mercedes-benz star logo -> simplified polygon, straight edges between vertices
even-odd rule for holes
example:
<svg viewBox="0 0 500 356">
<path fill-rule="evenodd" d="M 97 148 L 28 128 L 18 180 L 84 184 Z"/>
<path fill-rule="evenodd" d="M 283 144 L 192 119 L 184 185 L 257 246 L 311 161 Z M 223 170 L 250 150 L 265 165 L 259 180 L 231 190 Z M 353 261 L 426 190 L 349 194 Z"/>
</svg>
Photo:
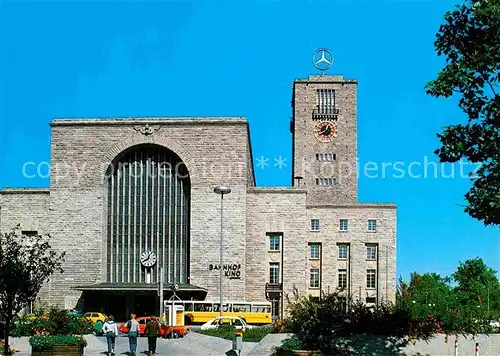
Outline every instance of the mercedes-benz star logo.
<svg viewBox="0 0 500 356">
<path fill-rule="evenodd" d="M 312 62 L 313 60 L 313 65 L 318 69 L 322 71 L 324 71 L 328 69 L 332 66 L 334 59 L 333 55 L 331 51 L 325 48 L 321 48 L 323 49 L 319 49 L 314 52 Z"/>
</svg>

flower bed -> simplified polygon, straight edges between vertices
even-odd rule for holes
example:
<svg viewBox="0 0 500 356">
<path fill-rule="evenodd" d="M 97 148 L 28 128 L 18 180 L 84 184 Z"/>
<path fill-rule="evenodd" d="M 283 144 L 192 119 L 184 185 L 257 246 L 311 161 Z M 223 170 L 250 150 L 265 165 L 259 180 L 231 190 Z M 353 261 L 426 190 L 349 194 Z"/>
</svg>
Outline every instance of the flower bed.
<svg viewBox="0 0 500 356">
<path fill-rule="evenodd" d="M 78 356 L 83 355 L 84 348 L 87 344 L 85 339 L 81 336 L 77 335 L 76 336 L 70 335 L 50 335 L 48 336 L 32 336 L 29 340 L 32 350 L 32 355 L 43 356 Z"/>
<path fill-rule="evenodd" d="M 15 326 L 12 333 L 14 337 L 30 336 L 29 342 L 32 350 L 32 355 L 45 356 L 78 356 L 83 355 L 83 351 L 87 343 L 82 335 L 93 333 L 93 328 L 92 324 L 88 319 L 81 316 L 71 315 L 65 310 L 52 309 L 48 314 L 40 311 L 33 316 L 24 316 L 15 321 Z"/>
</svg>

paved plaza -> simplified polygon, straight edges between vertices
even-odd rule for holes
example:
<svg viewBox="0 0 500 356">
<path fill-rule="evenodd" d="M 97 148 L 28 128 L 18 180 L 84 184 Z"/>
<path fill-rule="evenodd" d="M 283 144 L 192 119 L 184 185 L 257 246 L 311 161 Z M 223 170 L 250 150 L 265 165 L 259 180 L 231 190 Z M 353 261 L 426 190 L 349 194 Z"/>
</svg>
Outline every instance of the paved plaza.
<svg viewBox="0 0 500 356">
<path fill-rule="evenodd" d="M 371 335 L 360 335 L 351 339 L 354 350 L 352 356 L 380 356 L 454 356 L 454 336 L 450 336 L 447 342 L 444 334 L 440 334 L 427 341 L 422 340 L 391 348 L 391 343 L 387 338 Z M 232 345 L 231 341 L 192 332 L 182 339 L 170 340 L 158 339 L 157 356 L 223 356 L 236 355 L 231 351 Z M 477 342 L 481 356 L 498 356 L 500 348 L 500 334 L 492 334 L 490 335 L 474 335 L 459 336 L 458 355 L 463 356 L 473 356 Z M 259 343 L 244 342 L 241 356 L 270 356 L 277 345 L 280 345 L 283 340 L 292 336 L 291 334 L 269 334 Z M 91 336 L 86 336 L 88 344 L 85 350 L 85 356 L 106 355 L 106 341 L 104 337 Z M 14 356 L 30 356 L 31 352 L 27 337 L 11 339 L 13 347 L 17 351 Z M 128 338 L 124 335 L 117 338 L 116 355 L 128 355 Z M 147 338 L 138 338 L 138 356 L 147 354 Z"/>
<path fill-rule="evenodd" d="M 185 338 L 170 340 L 162 339 L 158 339 L 156 355 L 161 356 L 197 355 L 216 356 L 233 355 L 231 350 L 232 346 L 231 341 L 193 333 L 189 333 Z M 88 345 L 85 349 L 84 356 L 90 356 L 105 355 L 107 350 L 106 339 L 103 337 L 87 336 Z M 28 338 L 14 338 L 12 341 L 13 348 L 17 351 L 14 356 L 27 356 L 31 355 L 31 349 L 28 343 Z M 129 348 L 128 339 L 125 335 L 120 335 L 117 339 L 115 353 L 117 355 L 128 355 Z M 148 355 L 147 338 L 142 337 L 138 339 L 137 355 Z M 257 343 L 244 343 L 244 349 L 241 354 L 243 356 L 249 355 L 251 350 Z"/>
</svg>

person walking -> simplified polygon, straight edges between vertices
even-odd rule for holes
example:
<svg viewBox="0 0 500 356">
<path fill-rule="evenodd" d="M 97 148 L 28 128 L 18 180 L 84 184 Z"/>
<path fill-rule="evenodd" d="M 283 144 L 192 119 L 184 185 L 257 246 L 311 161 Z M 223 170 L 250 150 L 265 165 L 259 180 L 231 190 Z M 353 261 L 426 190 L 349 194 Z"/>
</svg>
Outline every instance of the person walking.
<svg viewBox="0 0 500 356">
<path fill-rule="evenodd" d="M 108 349 L 108 355 L 114 355 L 115 353 L 115 342 L 116 338 L 118 335 L 118 331 L 116 323 L 114 322 L 114 318 L 111 314 L 107 319 L 102 328 L 103 334 L 106 336 Z"/>
<path fill-rule="evenodd" d="M 155 355 L 156 349 L 157 337 L 159 336 L 160 332 L 160 325 L 156 317 L 154 315 L 148 322 L 146 325 L 144 334 L 147 335 L 148 339 L 148 343 L 149 355 L 151 356 Z"/>
<path fill-rule="evenodd" d="M 136 314 L 131 314 L 130 319 L 127 323 L 126 326 L 128 330 L 129 346 L 130 350 L 130 354 L 131 356 L 135 356 L 136 355 L 137 343 L 137 338 L 139 330 L 139 324 L 135 318 L 136 318 Z"/>
</svg>

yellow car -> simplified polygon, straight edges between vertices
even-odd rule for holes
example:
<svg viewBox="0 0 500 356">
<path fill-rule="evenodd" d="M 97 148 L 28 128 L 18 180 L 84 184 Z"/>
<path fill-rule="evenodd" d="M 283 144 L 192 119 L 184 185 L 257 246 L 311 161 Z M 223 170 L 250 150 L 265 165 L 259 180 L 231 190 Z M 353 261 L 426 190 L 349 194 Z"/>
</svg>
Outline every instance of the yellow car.
<svg viewBox="0 0 500 356">
<path fill-rule="evenodd" d="M 26 319 L 30 321 L 33 321 L 37 319 L 42 319 L 47 320 L 49 317 L 49 313 L 47 312 L 42 313 L 44 314 L 28 314 L 26 315 Z"/>
<path fill-rule="evenodd" d="M 96 323 L 99 321 L 100 321 L 103 323 L 106 321 L 107 317 L 105 314 L 97 312 L 88 312 L 84 314 L 84 317 L 88 318 L 91 322 L 95 324 Z"/>
</svg>

